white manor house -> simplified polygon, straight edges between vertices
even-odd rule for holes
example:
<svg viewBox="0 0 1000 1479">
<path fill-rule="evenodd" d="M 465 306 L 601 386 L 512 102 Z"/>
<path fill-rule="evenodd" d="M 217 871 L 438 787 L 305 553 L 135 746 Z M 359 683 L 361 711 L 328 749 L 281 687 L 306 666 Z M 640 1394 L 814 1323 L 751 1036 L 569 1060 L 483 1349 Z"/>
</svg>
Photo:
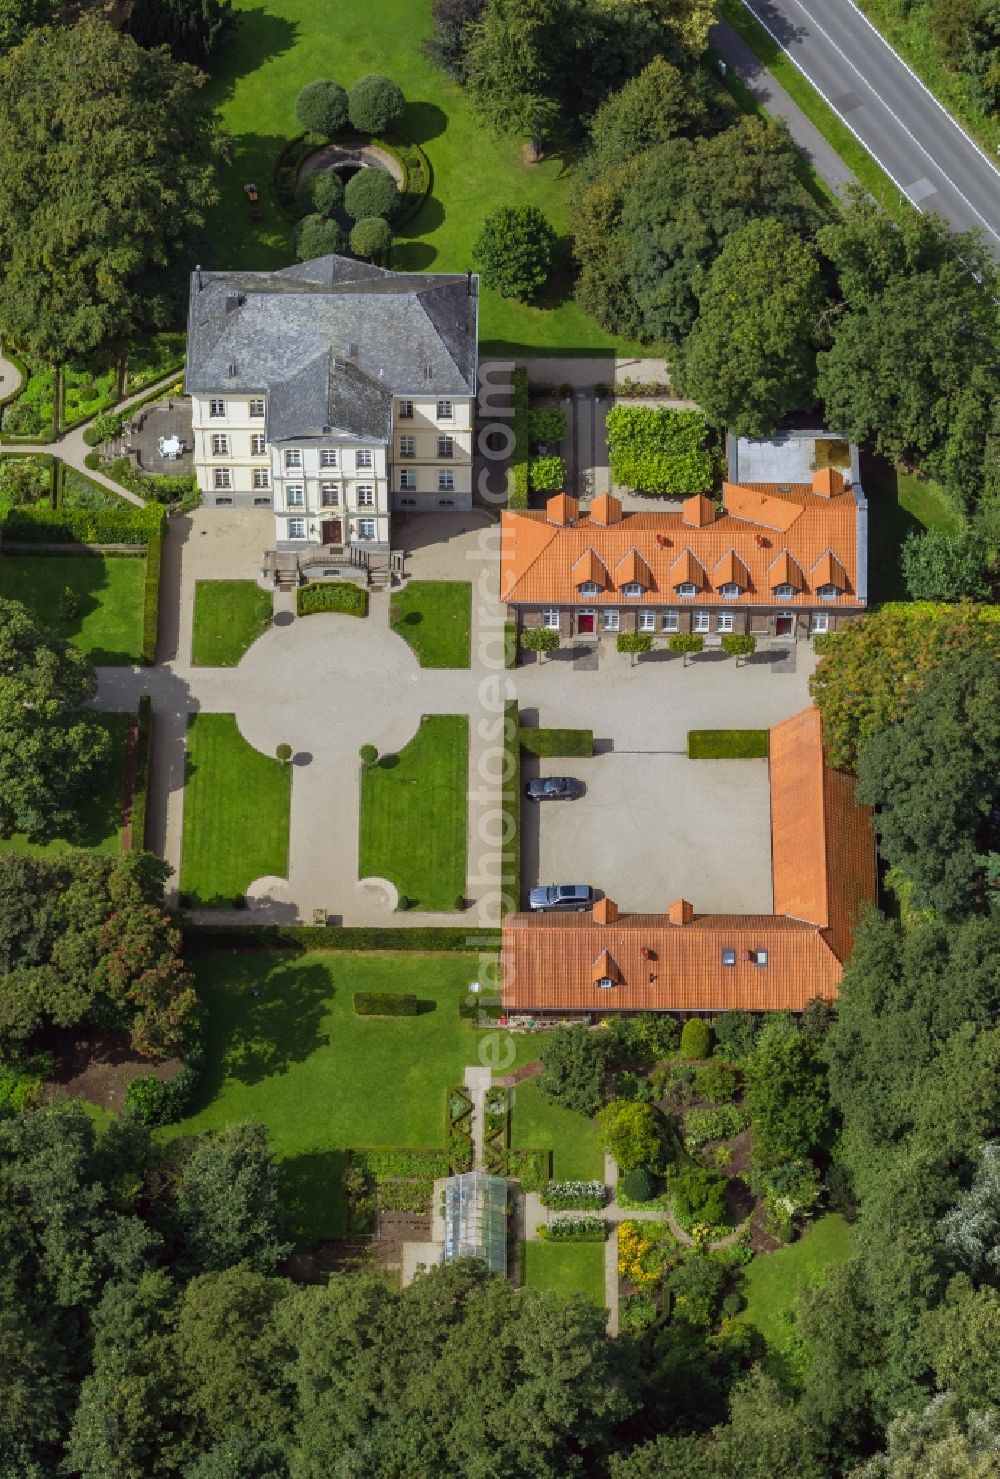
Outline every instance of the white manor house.
<svg viewBox="0 0 1000 1479">
<path fill-rule="evenodd" d="M 276 534 L 271 569 L 276 579 L 298 578 L 307 567 L 347 562 L 369 566 L 372 556 L 389 556 L 391 512 L 471 508 L 474 404 L 476 392 L 478 281 L 475 275 L 396 273 L 333 254 L 275 272 L 194 272 L 191 277 L 185 388 L 191 399 L 195 471 L 206 506 L 273 507 Z"/>
</svg>

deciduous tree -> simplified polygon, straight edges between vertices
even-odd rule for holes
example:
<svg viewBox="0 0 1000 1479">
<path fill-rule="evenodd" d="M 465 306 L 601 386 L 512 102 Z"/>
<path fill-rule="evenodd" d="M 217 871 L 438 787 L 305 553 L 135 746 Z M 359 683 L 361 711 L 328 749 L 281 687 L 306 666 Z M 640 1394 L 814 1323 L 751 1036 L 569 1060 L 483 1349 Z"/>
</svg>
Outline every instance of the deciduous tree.
<svg viewBox="0 0 1000 1479">
<path fill-rule="evenodd" d="M 502 296 L 529 301 L 546 282 L 552 270 L 557 237 L 553 229 L 540 210 L 533 206 L 513 207 L 505 206 L 488 215 L 473 247 L 473 260 L 480 272 L 484 286 L 497 290 Z"/>
<path fill-rule="evenodd" d="M 559 115 L 557 71 L 561 61 L 560 32 L 565 10 L 559 0 L 490 0 L 480 22 L 471 28 L 466 84 L 477 115 L 498 134 L 529 136 L 536 160 L 541 157 L 543 136 Z"/>
<path fill-rule="evenodd" d="M 610 1045 L 603 1034 L 595 1033 L 582 1026 L 556 1029 L 545 1035 L 540 1051 L 544 1070 L 538 1082 L 539 1090 L 553 1102 L 586 1115 L 595 1115 L 604 1103 L 610 1051 Z"/>
<path fill-rule="evenodd" d="M 237 1124 L 200 1141 L 183 1169 L 177 1191 L 177 1218 L 188 1260 L 198 1271 L 221 1271 L 241 1261 L 260 1274 L 272 1274 L 291 1248 L 282 1236 L 284 1220 L 284 1179 L 272 1156 L 265 1128 L 258 1123 Z"/>
</svg>

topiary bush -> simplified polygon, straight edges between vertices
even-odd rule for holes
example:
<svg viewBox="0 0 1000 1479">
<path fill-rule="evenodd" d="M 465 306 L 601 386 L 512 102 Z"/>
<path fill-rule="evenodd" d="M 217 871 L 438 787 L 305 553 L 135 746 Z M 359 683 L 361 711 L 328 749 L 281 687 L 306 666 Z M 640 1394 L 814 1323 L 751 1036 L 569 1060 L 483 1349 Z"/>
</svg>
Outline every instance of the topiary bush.
<svg viewBox="0 0 1000 1479">
<path fill-rule="evenodd" d="M 332 217 L 344 200 L 344 189 L 338 176 L 331 169 L 317 169 L 305 176 L 299 185 L 296 198 L 300 209 L 304 214 L 317 214 L 324 217 Z"/>
<path fill-rule="evenodd" d="M 711 1050 L 711 1030 L 707 1022 L 700 1018 L 691 1018 L 684 1024 L 681 1035 L 680 1053 L 683 1058 L 694 1059 L 703 1059 L 709 1057 Z"/>
<path fill-rule="evenodd" d="M 619 1182 L 619 1191 L 630 1201 L 639 1203 L 652 1201 L 657 1194 L 657 1182 L 650 1172 L 644 1167 L 640 1166 L 632 1169 Z"/>
<path fill-rule="evenodd" d="M 531 490 L 549 492 L 562 489 L 565 484 L 565 465 L 561 456 L 552 454 L 532 458 L 529 463 L 529 485 Z"/>
<path fill-rule="evenodd" d="M 391 246 L 392 236 L 388 222 L 380 216 L 372 216 L 356 222 L 351 231 L 349 241 L 351 252 L 357 257 L 367 261 L 373 261 L 384 256 Z"/>
<path fill-rule="evenodd" d="M 363 77 L 351 87 L 348 93 L 348 115 L 351 124 L 360 132 L 375 135 L 382 135 L 388 133 L 401 116 L 405 106 L 405 99 L 401 90 L 393 80 L 381 74 L 370 74 Z"/>
<path fill-rule="evenodd" d="M 276 748 L 275 754 L 277 759 L 283 763 L 287 763 L 291 761 L 293 751 L 291 746 L 287 743 L 280 743 Z"/>
<path fill-rule="evenodd" d="M 329 138 L 346 129 L 349 113 L 348 94 L 340 84 L 328 79 L 319 79 L 303 88 L 296 98 L 295 107 L 296 118 L 303 129 Z"/>
<path fill-rule="evenodd" d="M 373 768 L 377 764 L 379 753 L 377 747 L 371 744 L 364 744 L 360 747 L 359 754 L 360 758 L 364 766 L 369 769 Z"/>
<path fill-rule="evenodd" d="M 377 168 L 365 168 L 349 180 L 344 190 L 343 196 L 345 209 L 356 220 L 372 217 L 390 218 L 398 208 L 400 201 L 399 191 L 392 177 L 384 170 Z"/>
<path fill-rule="evenodd" d="M 297 225 L 293 233 L 292 242 L 297 261 L 302 262 L 336 253 L 342 253 L 345 246 L 344 232 L 336 222 L 316 213 L 305 216 Z"/>
</svg>

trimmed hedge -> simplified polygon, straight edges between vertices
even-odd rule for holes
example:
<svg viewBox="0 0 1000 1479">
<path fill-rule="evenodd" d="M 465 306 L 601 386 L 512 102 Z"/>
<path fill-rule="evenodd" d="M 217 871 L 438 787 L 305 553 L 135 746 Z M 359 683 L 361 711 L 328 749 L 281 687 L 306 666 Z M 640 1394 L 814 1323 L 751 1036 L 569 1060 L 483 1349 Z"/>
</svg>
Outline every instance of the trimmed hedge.
<svg viewBox="0 0 1000 1479">
<path fill-rule="evenodd" d="M 526 509 L 528 505 L 530 454 L 530 414 L 527 369 L 517 368 L 512 373 L 514 447 L 509 460 L 508 481 L 508 507 L 514 509 Z"/>
<path fill-rule="evenodd" d="M 581 1218 L 563 1218 L 538 1227 L 539 1238 L 548 1241 L 579 1242 L 603 1242 L 607 1240 L 610 1230 L 610 1224 L 602 1218 L 585 1217 Z"/>
<path fill-rule="evenodd" d="M 521 889 L 521 820 L 522 798 L 521 775 L 521 751 L 518 702 L 513 700 L 504 704 L 504 774 L 510 776 L 503 787 L 502 798 L 504 809 L 511 822 L 511 836 L 503 848 L 501 878 L 502 908 L 505 913 L 520 909 Z"/>
<path fill-rule="evenodd" d="M 311 583 L 296 590 L 296 609 L 299 616 L 327 611 L 363 617 L 368 614 L 369 595 L 367 590 L 350 582 Z"/>
<path fill-rule="evenodd" d="M 164 515 L 164 509 L 158 504 L 139 507 L 124 503 L 120 509 L 57 509 L 36 506 L 11 510 L 4 521 L 5 538 L 13 542 L 36 543 L 127 544 L 142 545 L 161 532 Z"/>
<path fill-rule="evenodd" d="M 185 951 L 189 953 L 224 948 L 246 951 L 286 949 L 302 953 L 317 951 L 389 952 L 404 951 L 435 953 L 472 952 L 482 949 L 500 949 L 500 930 L 495 928 L 416 927 L 412 928 L 267 925 L 202 925 L 186 924 L 184 930 Z"/>
<path fill-rule="evenodd" d="M 679 1048 L 681 1058 L 701 1060 L 708 1058 L 711 1052 L 711 1029 L 708 1023 L 700 1018 L 690 1018 L 683 1025 Z"/>
<path fill-rule="evenodd" d="M 147 546 L 143 606 L 142 659 L 146 665 L 155 665 L 157 652 L 159 599 L 162 549 L 162 533 L 156 533 L 150 537 Z"/>
<path fill-rule="evenodd" d="M 565 756 L 581 758 L 593 756 L 593 731 L 588 729 L 520 728 L 520 746 L 523 751 L 540 758 Z"/>
<path fill-rule="evenodd" d="M 447 1174 L 447 1156 L 443 1150 L 399 1148 L 395 1147 L 361 1147 L 348 1150 L 348 1166 L 359 1166 L 378 1180 L 412 1176 L 436 1178 Z"/>
<path fill-rule="evenodd" d="M 713 471 L 707 422 L 701 411 L 660 407 L 640 407 L 618 405 L 607 414 L 607 428 L 612 482 L 647 493 L 686 496 L 711 492 Z"/>
<path fill-rule="evenodd" d="M 697 730 L 688 732 L 687 741 L 688 759 L 767 759 L 769 751 L 769 730 L 746 729 L 742 730 Z"/>
<path fill-rule="evenodd" d="M 516 668 L 518 645 L 518 626 L 516 621 L 509 621 L 504 623 L 504 664 L 506 669 Z"/>
<path fill-rule="evenodd" d="M 529 485 L 532 491 L 553 493 L 564 489 L 566 476 L 565 463 L 560 455 L 551 454 L 543 456 L 532 456 L 529 463 L 528 477 Z"/>
<path fill-rule="evenodd" d="M 147 693 L 139 698 L 135 780 L 132 801 L 131 820 L 132 824 L 131 845 L 133 851 L 145 851 L 148 799 L 151 770 L 153 727 L 152 701 Z"/>
<path fill-rule="evenodd" d="M 354 1013 L 359 1016 L 417 1016 L 419 1009 L 419 999 L 412 994 L 383 992 L 356 992 L 353 996 Z"/>
</svg>

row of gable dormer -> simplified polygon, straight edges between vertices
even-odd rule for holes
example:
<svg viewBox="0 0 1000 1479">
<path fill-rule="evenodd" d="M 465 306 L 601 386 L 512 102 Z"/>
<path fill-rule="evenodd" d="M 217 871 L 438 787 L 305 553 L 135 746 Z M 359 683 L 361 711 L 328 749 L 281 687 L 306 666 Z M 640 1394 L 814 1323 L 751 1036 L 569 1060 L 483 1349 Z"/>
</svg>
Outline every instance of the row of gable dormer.
<svg viewBox="0 0 1000 1479">
<path fill-rule="evenodd" d="M 657 589 L 650 568 L 643 555 L 633 546 L 610 568 L 592 547 L 587 547 L 571 567 L 571 580 L 583 598 L 591 598 L 614 591 L 636 598 Z M 678 595 L 690 597 L 713 590 L 725 598 L 733 599 L 754 589 L 748 567 L 732 547 L 708 570 L 688 547 L 679 553 L 670 566 L 667 585 Z M 770 588 L 777 599 L 788 599 L 811 591 L 822 599 L 834 599 L 850 589 L 843 562 L 829 549 L 809 569 L 808 577 L 787 549 L 782 549 L 768 567 L 767 576 Z"/>
</svg>

